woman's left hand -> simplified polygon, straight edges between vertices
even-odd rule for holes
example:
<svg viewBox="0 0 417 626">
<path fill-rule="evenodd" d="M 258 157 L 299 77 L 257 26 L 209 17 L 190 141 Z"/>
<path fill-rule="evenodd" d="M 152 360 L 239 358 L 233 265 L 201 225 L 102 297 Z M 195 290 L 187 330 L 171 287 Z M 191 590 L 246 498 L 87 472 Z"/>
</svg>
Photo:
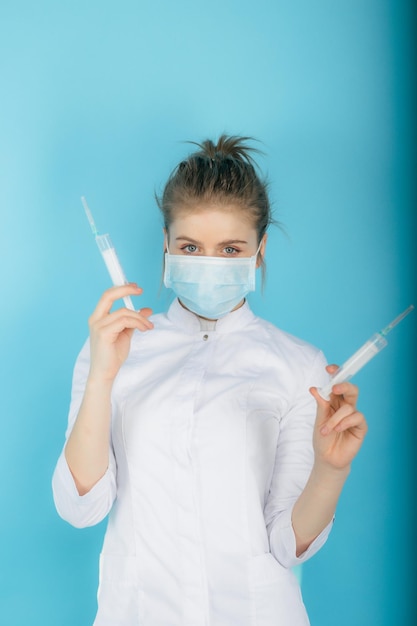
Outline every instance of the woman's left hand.
<svg viewBox="0 0 417 626">
<path fill-rule="evenodd" d="M 358 396 L 358 387 L 348 382 L 335 385 L 329 401 L 323 399 L 315 387 L 311 387 L 310 391 L 317 403 L 317 416 L 314 430 L 313 443 L 315 455 L 315 463 L 320 463 L 335 469 L 348 469 L 352 461 L 360 449 L 367 431 L 367 424 L 362 413 L 356 410 L 356 404 Z M 337 370 L 337 365 L 329 365 L 326 369 L 331 374 Z"/>
</svg>

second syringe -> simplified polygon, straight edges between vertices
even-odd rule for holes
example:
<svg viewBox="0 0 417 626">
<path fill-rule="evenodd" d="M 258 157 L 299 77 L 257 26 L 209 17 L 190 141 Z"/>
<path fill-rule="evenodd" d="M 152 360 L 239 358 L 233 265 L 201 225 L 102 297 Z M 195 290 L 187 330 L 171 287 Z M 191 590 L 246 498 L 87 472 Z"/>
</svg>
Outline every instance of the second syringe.
<svg viewBox="0 0 417 626">
<path fill-rule="evenodd" d="M 81 197 L 81 200 L 97 244 L 114 286 L 120 286 L 128 284 L 125 274 L 119 260 L 114 246 L 109 235 L 110 234 L 99 234 L 91 212 L 86 201 L 85 197 Z M 125 296 L 123 300 L 126 307 L 131 310 L 135 310 L 135 309 L 130 296 Z"/>
</svg>

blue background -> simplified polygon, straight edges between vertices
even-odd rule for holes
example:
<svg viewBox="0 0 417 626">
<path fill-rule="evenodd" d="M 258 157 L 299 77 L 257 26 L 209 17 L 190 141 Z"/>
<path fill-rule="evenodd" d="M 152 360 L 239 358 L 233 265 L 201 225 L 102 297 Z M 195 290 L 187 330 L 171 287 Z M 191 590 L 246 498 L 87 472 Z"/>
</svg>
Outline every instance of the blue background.
<svg viewBox="0 0 417 626">
<path fill-rule="evenodd" d="M 412 1 L 403 0 L 235 0 L 53 1 L 3 0 L 0 9 L 0 96 L 1 414 L 0 621 L 6 625 L 89 626 L 95 612 L 98 555 L 105 526 L 76 531 L 57 517 L 53 505 L 49 481 L 63 442 L 73 363 L 87 333 L 87 318 L 109 280 L 82 210 L 80 195 L 85 194 L 101 231 L 111 233 L 128 277 L 142 285 L 146 293 L 136 304 L 164 311 L 170 298 L 159 294 L 162 250 L 161 221 L 153 198 L 178 160 L 189 151 L 182 141 L 216 137 L 223 131 L 254 136 L 261 140 L 267 156 L 259 160 L 269 179 L 277 218 L 284 223 L 287 234 L 272 228 L 267 253 L 268 277 L 265 292 L 251 298 L 255 312 L 324 349 L 330 361 L 339 362 L 416 299 L 415 279 L 415 214 L 412 179 L 416 136 L 412 113 L 417 105 L 413 81 Z M 413 522 L 415 422 L 416 312 L 391 334 L 388 347 L 356 377 L 361 386 L 361 406 L 369 422 L 369 434 L 340 501 L 336 525 L 327 546 L 303 569 L 303 593 L 313 626 L 345 626 L 411 624 L 415 542 Z"/>
</svg>

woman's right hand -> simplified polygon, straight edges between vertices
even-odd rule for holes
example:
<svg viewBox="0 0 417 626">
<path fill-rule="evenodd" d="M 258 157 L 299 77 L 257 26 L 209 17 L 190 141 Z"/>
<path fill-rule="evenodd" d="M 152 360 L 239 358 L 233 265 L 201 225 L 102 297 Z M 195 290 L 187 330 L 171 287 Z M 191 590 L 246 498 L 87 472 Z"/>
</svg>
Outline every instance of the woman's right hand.
<svg viewBox="0 0 417 626">
<path fill-rule="evenodd" d="M 115 301 L 126 296 L 138 295 L 142 294 L 142 289 L 133 283 L 118 287 L 113 287 L 105 291 L 99 301 L 95 310 L 89 319 L 91 360 L 89 378 L 103 382 L 112 382 L 116 376 L 121 366 L 129 354 L 131 339 L 135 329 L 143 332 L 153 329 L 153 323 L 147 319 L 152 313 L 151 308 L 144 308 L 139 311 L 134 311 L 124 308 L 110 312 Z"/>
</svg>

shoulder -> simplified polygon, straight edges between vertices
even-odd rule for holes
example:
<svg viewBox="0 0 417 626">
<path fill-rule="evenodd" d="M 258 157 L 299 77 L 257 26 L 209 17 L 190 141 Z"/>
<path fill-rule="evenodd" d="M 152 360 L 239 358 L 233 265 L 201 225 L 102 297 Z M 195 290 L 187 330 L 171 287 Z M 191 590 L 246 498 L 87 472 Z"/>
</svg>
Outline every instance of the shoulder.
<svg viewBox="0 0 417 626">
<path fill-rule="evenodd" d="M 254 351 L 259 355 L 256 359 L 262 361 L 261 366 L 264 378 L 272 381 L 273 388 L 279 390 L 280 397 L 287 398 L 288 406 L 292 406 L 303 398 L 307 403 L 311 400 L 307 390 L 312 386 L 322 387 L 327 381 L 328 375 L 325 369 L 327 363 L 323 352 L 316 346 L 294 335 L 279 328 L 272 323 L 262 318 L 255 316 L 248 328 L 248 335 L 253 343 Z"/>
<path fill-rule="evenodd" d="M 325 359 L 323 353 L 319 348 L 308 342 L 279 328 L 272 323 L 262 318 L 255 316 L 253 321 L 254 331 L 256 329 L 262 341 L 266 343 L 271 353 L 273 353 L 291 362 L 296 362 L 303 363 L 307 366 L 312 364 L 318 360 L 324 363 Z"/>
</svg>

